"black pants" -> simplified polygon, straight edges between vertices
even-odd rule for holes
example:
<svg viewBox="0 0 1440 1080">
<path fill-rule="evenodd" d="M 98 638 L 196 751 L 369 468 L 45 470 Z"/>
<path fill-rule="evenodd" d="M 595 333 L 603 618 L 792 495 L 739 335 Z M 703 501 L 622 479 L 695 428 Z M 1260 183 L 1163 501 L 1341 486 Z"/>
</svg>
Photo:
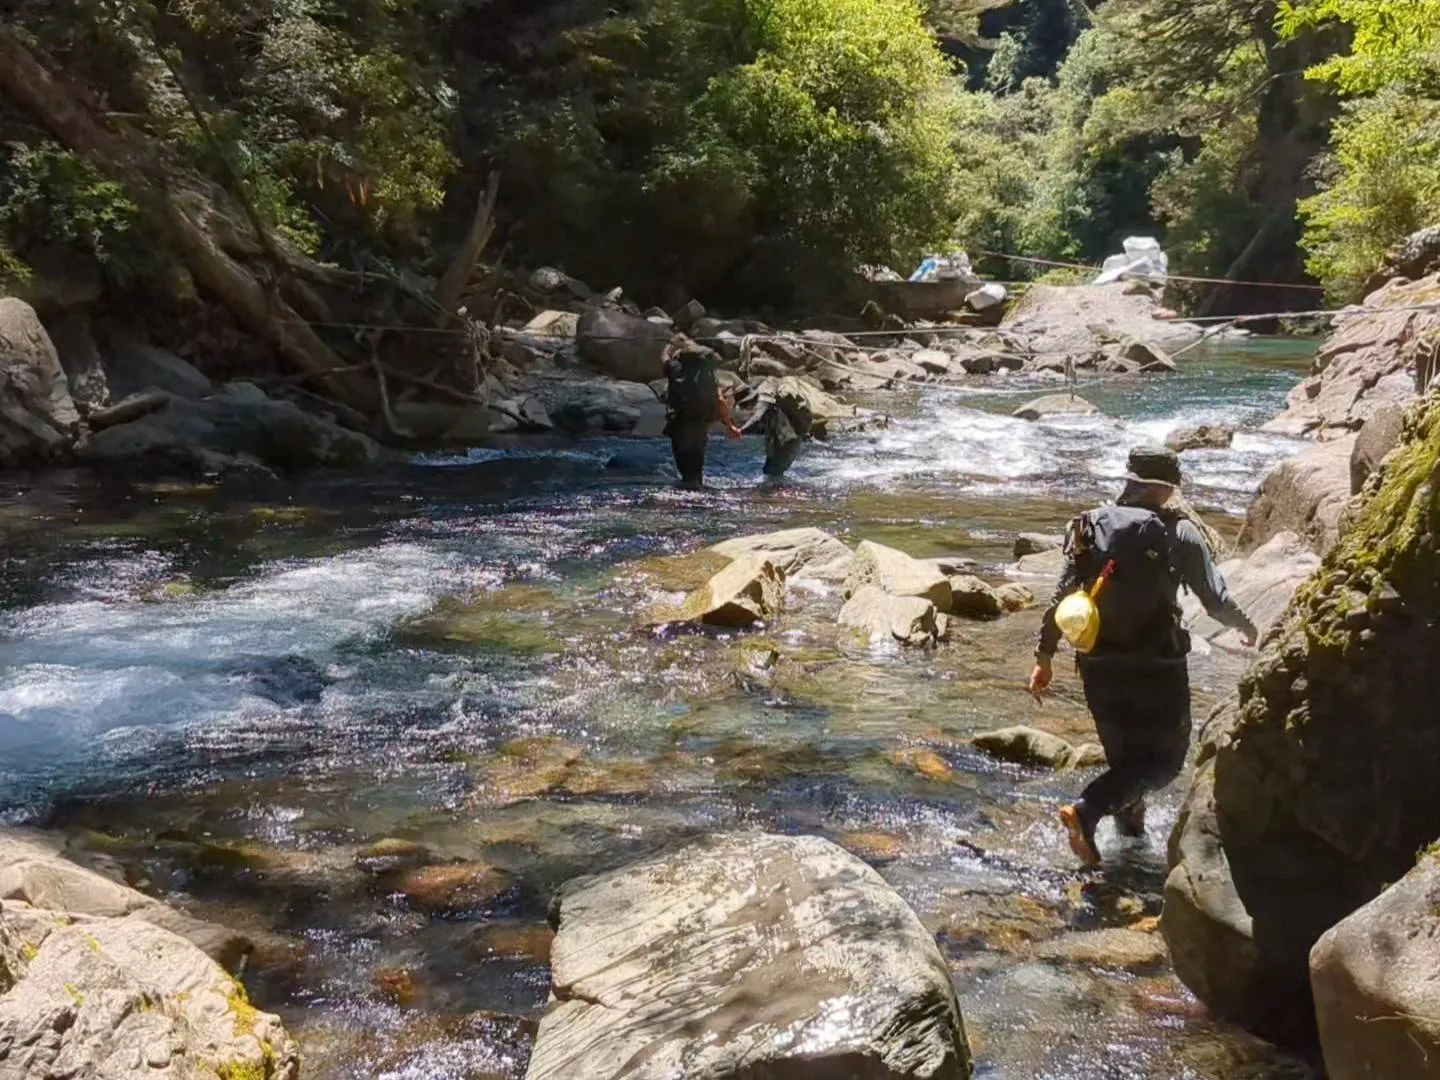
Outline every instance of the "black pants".
<svg viewBox="0 0 1440 1080">
<path fill-rule="evenodd" d="M 708 436 L 709 423 L 672 419 L 667 426 L 667 432 L 670 436 L 675 462 L 683 484 L 689 487 L 702 486 Z"/>
<path fill-rule="evenodd" d="M 1181 771 L 1188 750 L 1191 725 L 1188 671 L 1184 657 L 1174 660 L 1127 656 L 1111 656 L 1081 660 L 1080 672 L 1088 705 L 1107 756 L 1108 769 L 1084 790 L 1079 806 L 1082 814 L 1091 824 L 1126 809 L 1148 793 L 1168 785 Z"/>
</svg>

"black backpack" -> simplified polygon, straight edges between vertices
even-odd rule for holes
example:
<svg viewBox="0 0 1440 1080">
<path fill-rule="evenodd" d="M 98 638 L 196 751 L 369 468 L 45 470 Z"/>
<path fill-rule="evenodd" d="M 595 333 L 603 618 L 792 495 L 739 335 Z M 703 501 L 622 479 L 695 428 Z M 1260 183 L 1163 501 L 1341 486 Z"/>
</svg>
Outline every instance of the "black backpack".
<svg viewBox="0 0 1440 1080">
<path fill-rule="evenodd" d="M 668 366 L 667 402 L 674 417 L 688 421 L 710 423 L 719 418 L 718 385 L 712 351 L 703 347 L 688 346 L 678 351 Z"/>
<path fill-rule="evenodd" d="M 1109 578 L 1095 601 L 1101 618 L 1097 648 L 1160 654 L 1173 651 L 1178 623 L 1176 599 L 1178 583 L 1173 565 L 1170 532 L 1164 519 L 1152 510 L 1137 507 L 1105 506 L 1083 514 L 1073 522 L 1067 541 L 1087 590 L 1102 576 Z"/>
</svg>

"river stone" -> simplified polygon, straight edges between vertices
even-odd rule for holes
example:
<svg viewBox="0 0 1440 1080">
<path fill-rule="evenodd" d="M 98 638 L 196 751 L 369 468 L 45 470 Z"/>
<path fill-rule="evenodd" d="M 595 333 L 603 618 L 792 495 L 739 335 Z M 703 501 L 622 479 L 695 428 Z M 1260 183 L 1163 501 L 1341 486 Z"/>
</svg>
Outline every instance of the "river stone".
<svg viewBox="0 0 1440 1080">
<path fill-rule="evenodd" d="M 73 1080 L 142 1076 L 156 1080 L 188 1080 L 193 1077 L 243 1077 L 258 1080 L 295 1080 L 299 1067 L 298 1049 L 275 1016 L 257 1011 L 246 1001 L 243 989 L 212 960 L 186 940 L 137 916 L 115 919 L 81 916 L 67 923 L 26 904 L 7 900 L 0 904 L 0 966 L 13 982 L 0 997 L 0 1075 L 27 1080 L 64 1076 Z"/>
<path fill-rule="evenodd" d="M 1007 569 L 1008 576 L 1014 577 L 1058 579 L 1063 569 L 1065 558 L 1062 549 L 1057 548 L 1021 557 Z"/>
<path fill-rule="evenodd" d="M 440 402 L 407 402 L 395 402 L 392 409 L 398 427 L 420 442 L 436 446 L 470 447 L 485 439 L 491 432 L 487 407 L 479 404 L 471 405 Z"/>
<path fill-rule="evenodd" d="M 972 745 L 990 756 L 1002 761 L 1032 767 L 1059 769 L 1066 768 L 1075 763 L 1076 749 L 1063 738 L 1025 726 L 1015 726 L 978 734 L 972 740 Z"/>
<path fill-rule="evenodd" d="M 1356 439 L 1354 435 L 1317 444 L 1282 462 L 1265 478 L 1249 509 L 1238 543 L 1242 551 L 1250 551 L 1264 544 L 1279 533 L 1289 531 L 1301 536 L 1323 556 L 1336 543 L 1341 517 L 1350 499 L 1350 459 Z"/>
<path fill-rule="evenodd" d="M 950 611 L 954 615 L 977 619 L 994 619 L 1005 613 L 1006 608 L 996 589 L 977 577 L 969 575 L 949 577 L 952 599 Z"/>
<path fill-rule="evenodd" d="M 845 544 L 833 536 L 817 528 L 798 528 L 760 535 L 737 538 L 720 543 L 709 549 L 722 556 L 732 559 L 756 556 L 769 560 L 790 579 L 805 578 L 834 583 L 844 583 L 854 566 L 856 556 Z"/>
<path fill-rule="evenodd" d="M 837 620 L 841 626 L 864 632 L 871 640 L 893 638 L 907 645 L 922 646 L 932 644 L 945 633 L 944 617 L 929 600 L 918 597 L 896 597 L 873 585 L 865 585 L 856 590 L 841 609 Z"/>
<path fill-rule="evenodd" d="M 707 583 L 687 597 L 678 608 L 660 608 L 648 614 L 644 622 L 651 626 L 669 623 L 702 623 L 719 627 L 742 628 L 775 619 L 784 604 L 785 573 L 768 559 L 752 556 L 737 558 L 713 576 Z"/>
<path fill-rule="evenodd" d="M 28 304 L 14 298 L 0 298 L 0 468 L 66 456 L 74 447 L 80 432 L 80 417 L 71 398 L 67 380 L 54 346 L 35 312 Z"/>
<path fill-rule="evenodd" d="M 190 364 L 170 351 L 129 338 L 121 337 L 112 342 L 107 358 L 108 380 L 113 393 L 121 396 L 151 390 L 162 390 L 180 398 L 199 399 L 209 395 L 213 388 L 210 380 Z"/>
<path fill-rule="evenodd" d="M 1389 453 L 1399 445 L 1402 435 L 1405 409 L 1397 405 L 1387 405 L 1377 410 L 1364 424 L 1357 435 L 1350 457 L 1350 490 L 1352 495 L 1359 493 L 1365 482 Z"/>
<path fill-rule="evenodd" d="M 1021 533 L 1014 539 L 1013 554 L 1017 558 L 1060 549 L 1063 542 L 1063 536 L 1037 533 Z"/>
<path fill-rule="evenodd" d="M 1163 938 L 1156 934 L 1122 928 L 1108 928 L 1067 934 L 1045 942 L 1036 949 L 1036 955 L 1043 959 L 1084 966 L 1136 972 L 1144 972 L 1160 968 L 1167 961 Z"/>
<path fill-rule="evenodd" d="M 1155 345 L 1135 338 L 1129 338 L 1118 346 L 1118 354 L 1120 358 L 1135 366 L 1142 373 L 1174 373 L 1177 369 L 1176 363 L 1166 352 Z"/>
<path fill-rule="evenodd" d="M 1100 410 L 1095 406 L 1081 397 L 1063 393 L 1042 396 L 1016 409 L 1013 415 L 1018 418 L 1033 421 L 1048 417 L 1065 415 L 1078 416 L 1097 415 Z"/>
<path fill-rule="evenodd" d="M 1166 447 L 1177 453 L 1198 449 L 1224 449 L 1230 447 L 1234 438 L 1235 430 L 1231 425 L 1217 424 L 1202 424 L 1200 425 L 1179 427 L 1168 434 L 1165 440 Z"/>
<path fill-rule="evenodd" d="M 520 333 L 539 337 L 573 339 L 578 335 L 579 316 L 571 312 L 557 311 L 543 311 L 530 320 L 520 331 Z"/>
<path fill-rule="evenodd" d="M 1310 952 L 1310 976 L 1326 1073 L 1330 1080 L 1367 1080 L 1390 1077 L 1417 1080 L 1440 1078 L 1440 985 L 1435 976 L 1440 967 L 1440 860 L 1427 854 L 1407 876 L 1325 933 Z"/>
<path fill-rule="evenodd" d="M 1020 611 L 1032 607 L 1036 602 L 1036 598 L 1033 592 L 1025 586 L 1014 582 L 1008 582 L 996 588 L 996 593 L 1005 611 L 1011 613 Z"/>
<path fill-rule="evenodd" d="M 895 549 L 865 540 L 858 547 L 854 566 L 846 581 L 845 591 L 848 597 L 865 585 L 874 585 L 894 597 L 916 597 L 929 601 L 940 613 L 949 612 L 952 601 L 952 592 L 949 580 L 934 564 L 923 562 Z"/>
<path fill-rule="evenodd" d="M 673 328 L 640 317 L 609 309 L 595 308 L 585 312 L 578 321 L 577 332 L 578 351 L 581 359 L 605 374 L 617 379 L 644 383 L 665 377 L 662 361 L 664 351 L 673 336 Z"/>
<path fill-rule="evenodd" d="M 961 1080 L 971 1075 L 970 1055 L 949 969 L 920 920 L 872 868 L 821 838 L 754 833 L 718 836 L 610 873 L 566 884 L 551 913 L 558 932 L 551 951 L 552 996 L 535 1041 L 526 1080 L 716 1080 L 898 1078 Z"/>
</svg>

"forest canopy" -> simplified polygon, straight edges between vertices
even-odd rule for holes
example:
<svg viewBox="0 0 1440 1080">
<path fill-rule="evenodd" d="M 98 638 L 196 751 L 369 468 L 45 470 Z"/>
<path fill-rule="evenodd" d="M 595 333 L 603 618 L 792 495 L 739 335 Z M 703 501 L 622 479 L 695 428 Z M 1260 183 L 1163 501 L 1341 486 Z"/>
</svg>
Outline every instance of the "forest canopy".
<svg viewBox="0 0 1440 1080">
<path fill-rule="evenodd" d="M 863 262 L 908 271 L 927 251 L 966 249 L 1094 264 L 1134 233 L 1161 237 L 1176 271 L 1201 277 L 1323 285 L 1334 301 L 1355 300 L 1386 249 L 1419 227 L 1440 222 L 1440 0 L 788 0 L 12 0 L 0 17 L 0 32 L 35 55 L 105 128 L 159 147 L 171 163 L 231 192 L 285 246 L 318 263 L 439 276 L 490 176 L 501 177 L 493 252 L 516 268 L 553 264 L 603 287 L 615 283 L 653 302 L 689 295 L 784 306 L 807 284 L 837 282 Z M 0 282 L 21 289 L 80 261 L 117 287 L 174 287 L 144 228 L 136 182 L 48 128 L 0 88 Z M 1271 307 L 1287 297 L 1207 285 L 1182 297 L 1191 307 L 1228 311 Z M 1036 271 L 991 255 L 983 268 L 1006 279 Z"/>
</svg>

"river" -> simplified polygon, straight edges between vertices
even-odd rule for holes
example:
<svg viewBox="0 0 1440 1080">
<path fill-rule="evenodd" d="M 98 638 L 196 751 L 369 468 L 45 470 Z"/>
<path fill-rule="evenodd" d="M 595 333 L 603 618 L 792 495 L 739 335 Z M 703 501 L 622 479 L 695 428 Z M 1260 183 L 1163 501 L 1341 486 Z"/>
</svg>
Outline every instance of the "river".
<svg viewBox="0 0 1440 1080">
<path fill-rule="evenodd" d="M 877 399 L 890 426 L 806 449 L 783 488 L 760 490 L 758 444 L 713 441 L 710 491 L 683 493 L 655 479 L 660 444 L 614 439 L 561 445 L 533 442 L 443 456 L 367 476 L 320 476 L 258 488 L 115 484 L 72 472 L 0 481 L 0 821 L 60 828 L 147 890 L 256 937 L 260 950 L 246 981 L 258 1006 L 281 1013 L 301 1043 L 311 1079 L 438 1080 L 520 1076 L 547 990 L 546 903 L 556 884 L 696 834 L 739 825 L 827 835 L 870 860 L 933 929 L 952 968 L 985 1080 L 1309 1077 L 1304 1067 L 1205 1016 L 1153 950 L 1175 790 L 1157 800 L 1145 842 L 1126 846 L 1105 830 L 1106 870 L 1077 871 L 1053 813 L 1082 781 L 999 766 L 968 748 L 975 731 L 1024 721 L 1083 742 L 1089 729 L 1073 675 L 1057 666 L 1057 693 L 1041 708 L 1022 692 L 1038 612 L 960 627 L 936 653 L 860 648 L 836 636 L 837 595 L 805 591 L 775 629 L 760 635 L 636 632 L 636 614 L 671 591 L 703 581 L 705 566 L 687 554 L 725 537 L 807 524 L 922 555 L 965 555 L 998 572 L 1016 531 L 1056 531 L 1078 507 L 1114 493 L 1127 449 L 1183 422 L 1226 421 L 1241 428 L 1232 449 L 1185 456 L 1191 499 L 1231 536 L 1260 477 L 1297 444 L 1257 432 L 1307 366 L 1311 350 L 1297 343 L 1258 343 L 1189 354 L 1181 374 L 1081 386 L 1105 416 L 1026 424 L 1008 413 L 1047 385 L 1013 376 Z M 490 886 L 461 902 L 403 895 L 356 852 L 386 837 L 423 844 L 433 857 L 485 864 Z M 1192 660 L 1197 715 L 1235 684 L 1244 658 L 1218 651 Z M 1131 929 L 1097 951 L 1065 951 L 1077 930 Z"/>
</svg>

